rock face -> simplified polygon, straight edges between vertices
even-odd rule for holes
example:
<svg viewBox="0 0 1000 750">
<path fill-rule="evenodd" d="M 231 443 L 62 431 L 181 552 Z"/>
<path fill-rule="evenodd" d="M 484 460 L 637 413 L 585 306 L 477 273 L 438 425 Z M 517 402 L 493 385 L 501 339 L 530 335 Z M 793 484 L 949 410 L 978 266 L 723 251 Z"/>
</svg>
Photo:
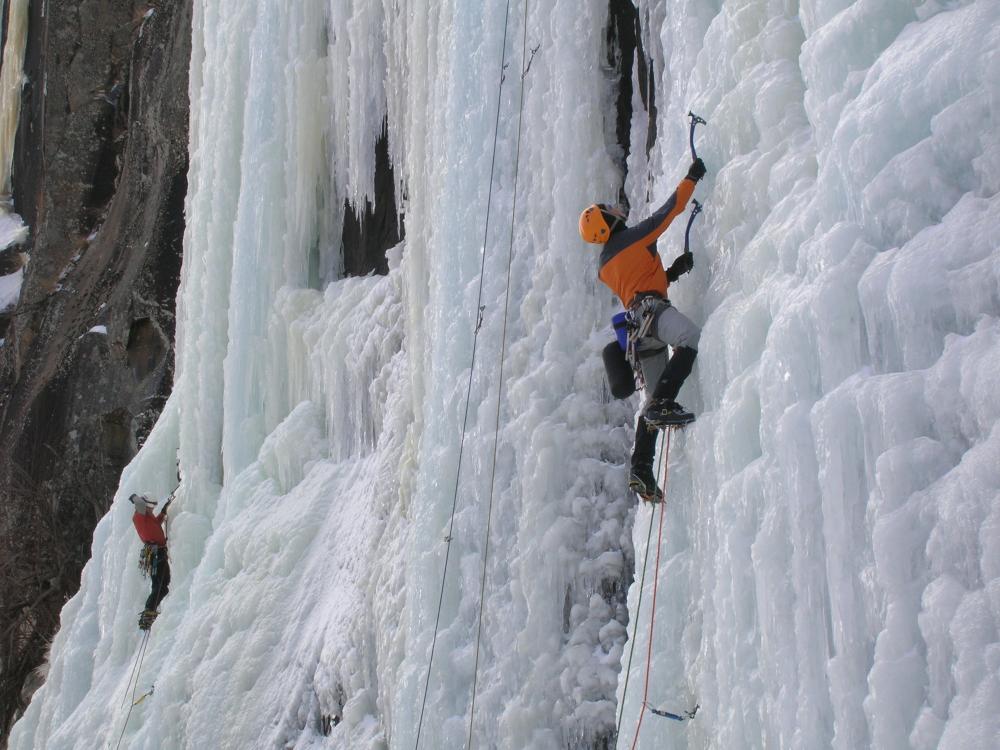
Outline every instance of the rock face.
<svg viewBox="0 0 1000 750">
<path fill-rule="evenodd" d="M 31 4 L 21 117 L 14 150 L 13 205 L 31 229 L 20 301 L 8 321 L 0 364 L 0 601 L 0 743 L 24 703 L 33 671 L 40 665 L 64 601 L 77 590 L 96 522 L 107 510 L 121 473 L 157 418 L 172 384 L 175 297 L 179 279 L 186 191 L 191 0 L 149 5 L 121 0 L 50 0 Z"/>
<path fill-rule="evenodd" d="M 342 237 L 344 272 L 348 276 L 362 276 L 372 273 L 383 275 L 388 273 L 387 250 L 400 242 L 404 234 L 403 222 L 399 214 L 395 192 L 395 177 L 389 158 L 387 133 L 384 128 L 381 137 L 377 140 L 375 151 L 374 205 L 368 203 L 358 212 L 346 201 L 344 207 L 344 225 Z"/>
</svg>

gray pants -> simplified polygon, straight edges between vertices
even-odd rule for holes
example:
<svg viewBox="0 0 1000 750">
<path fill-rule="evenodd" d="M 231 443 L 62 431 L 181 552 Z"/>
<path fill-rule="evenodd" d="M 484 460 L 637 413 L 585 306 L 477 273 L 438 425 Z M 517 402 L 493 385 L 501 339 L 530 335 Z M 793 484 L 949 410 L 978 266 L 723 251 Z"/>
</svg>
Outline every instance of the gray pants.
<svg viewBox="0 0 1000 750">
<path fill-rule="evenodd" d="M 700 329 L 688 318 L 671 305 L 660 312 L 650 335 L 641 340 L 638 348 L 641 369 L 646 386 L 646 398 L 649 399 L 667 364 L 669 351 L 667 347 L 687 347 L 696 350 L 700 336 Z"/>
</svg>

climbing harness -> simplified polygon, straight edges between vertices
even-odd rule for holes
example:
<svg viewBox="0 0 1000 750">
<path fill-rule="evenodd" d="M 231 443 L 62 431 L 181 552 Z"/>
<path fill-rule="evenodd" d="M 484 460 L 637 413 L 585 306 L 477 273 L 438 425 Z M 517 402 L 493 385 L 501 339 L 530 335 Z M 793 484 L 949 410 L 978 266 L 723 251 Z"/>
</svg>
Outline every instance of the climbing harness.
<svg viewBox="0 0 1000 750">
<path fill-rule="evenodd" d="M 689 134 L 689 138 L 690 148 L 692 156 L 692 160 L 698 159 L 694 143 L 694 136 L 695 130 L 698 124 L 707 124 L 707 121 L 699 116 L 690 111 L 689 111 L 688 116 L 691 120 Z"/>
<path fill-rule="evenodd" d="M 658 294 L 650 292 L 639 293 L 624 314 L 624 320 L 627 337 L 625 350 L 626 358 L 634 373 L 637 388 L 645 388 L 645 383 L 640 362 L 640 347 L 642 340 L 649 336 L 660 313 L 671 306 L 670 302 Z"/>
</svg>

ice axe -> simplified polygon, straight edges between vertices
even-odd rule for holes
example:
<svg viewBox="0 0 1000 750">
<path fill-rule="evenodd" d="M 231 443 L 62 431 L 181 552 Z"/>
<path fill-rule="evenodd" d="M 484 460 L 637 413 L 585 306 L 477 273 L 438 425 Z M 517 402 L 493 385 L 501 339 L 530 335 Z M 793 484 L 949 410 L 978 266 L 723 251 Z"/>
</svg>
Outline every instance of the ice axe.
<svg viewBox="0 0 1000 750">
<path fill-rule="evenodd" d="M 694 138 L 695 130 L 698 124 L 707 124 L 706 120 L 690 111 L 689 111 L 688 115 L 691 121 L 689 135 L 690 148 L 692 156 L 692 160 L 698 159 L 694 143 Z"/>
<path fill-rule="evenodd" d="M 692 226 L 695 218 L 702 210 L 702 204 L 695 199 L 692 199 L 693 207 L 686 228 L 685 235 L 684 252 L 689 254 L 689 239 Z M 693 124 L 692 126 L 692 133 L 693 131 Z"/>
</svg>

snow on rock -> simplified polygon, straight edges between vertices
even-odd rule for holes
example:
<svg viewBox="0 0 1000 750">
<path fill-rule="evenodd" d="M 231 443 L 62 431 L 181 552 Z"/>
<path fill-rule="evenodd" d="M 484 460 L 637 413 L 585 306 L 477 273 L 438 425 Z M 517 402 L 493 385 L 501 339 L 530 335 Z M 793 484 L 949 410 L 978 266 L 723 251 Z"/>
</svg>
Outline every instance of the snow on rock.
<svg viewBox="0 0 1000 750">
<path fill-rule="evenodd" d="M 522 5 L 503 7 L 461 2 L 256 2 L 196 4 L 191 82 L 191 162 L 174 394 L 140 454 L 125 472 L 114 509 L 98 526 L 79 594 L 65 606 L 45 682 L 12 733 L 11 748 L 89 748 L 123 740 L 130 747 L 398 748 L 425 746 L 523 748 L 606 747 L 621 719 L 619 746 L 633 742 L 644 697 L 646 644 L 653 635 L 648 703 L 676 713 L 702 704 L 697 719 L 684 724 L 646 715 L 637 747 L 993 748 L 1000 737 L 1000 390 L 1000 248 L 1000 7 L 990 0 L 959 3 L 826 0 L 798 3 L 640 1 L 643 41 L 657 84 L 657 139 L 646 156 L 647 117 L 636 97 L 626 190 L 636 219 L 667 197 L 688 166 L 687 110 L 708 118 L 697 143 L 710 171 L 695 193 L 707 206 L 694 231 L 695 270 L 670 287 L 672 302 L 703 326 L 698 363 L 680 397 L 700 418 L 673 438 L 654 634 L 649 629 L 654 571 L 625 594 L 621 585 L 657 554 L 652 515 L 624 492 L 624 469 L 636 401 L 608 403 L 599 357 L 615 307 L 575 229 L 579 210 L 594 200 L 615 201 L 621 178 L 606 142 L 610 82 L 603 61 L 607 2 L 531 4 L 526 45 L 539 51 L 522 80 Z M 384 125 L 405 211 L 406 239 L 390 252 L 388 276 L 341 279 L 341 206 L 372 199 L 374 145 Z M 173 489 L 178 455 L 183 479 L 169 524 L 173 578 L 135 686 L 155 693 L 129 712 L 127 696 L 140 641 L 135 621 L 148 587 L 133 565 L 139 548 L 124 498 L 136 491 L 165 497 Z M 667 264 L 680 251 L 681 221 L 658 244 Z M 505 63 L 494 175 L 490 178 L 501 54 Z M 514 166 L 522 85 L 524 102 L 519 169 Z"/>
<path fill-rule="evenodd" d="M 22 242 L 27 238 L 28 228 L 17 214 L 9 213 L 0 208 L 0 251 Z M 24 272 L 23 266 L 12 273 L 0 276 L 0 312 L 16 305 L 20 295 Z"/>
<path fill-rule="evenodd" d="M 11 274 L 0 276 L 0 312 L 14 306 L 19 298 L 21 286 L 23 281 L 23 268 Z"/>
</svg>

